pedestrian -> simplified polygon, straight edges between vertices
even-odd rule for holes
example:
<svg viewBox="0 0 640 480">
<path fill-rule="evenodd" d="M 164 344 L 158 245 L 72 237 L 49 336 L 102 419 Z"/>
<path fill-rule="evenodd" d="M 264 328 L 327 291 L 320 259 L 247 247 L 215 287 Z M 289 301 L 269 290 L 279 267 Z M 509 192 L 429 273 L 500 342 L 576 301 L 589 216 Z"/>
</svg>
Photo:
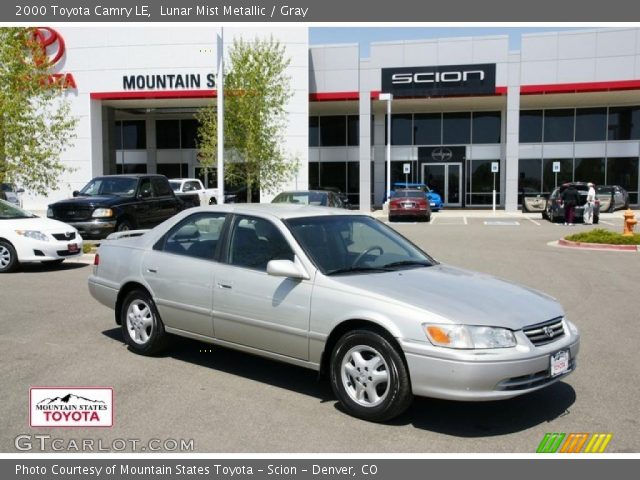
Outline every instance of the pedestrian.
<svg viewBox="0 0 640 480">
<path fill-rule="evenodd" d="M 589 225 L 593 224 L 593 219 L 595 204 L 596 194 L 593 182 L 592 184 L 590 181 L 587 185 L 588 186 L 588 190 L 585 207 L 584 208 L 584 223 Z"/>
<path fill-rule="evenodd" d="M 569 184 L 562 194 L 561 198 L 563 202 L 565 221 L 565 225 L 573 225 L 575 213 L 575 209 L 579 201 L 579 193 L 573 184 Z"/>
</svg>

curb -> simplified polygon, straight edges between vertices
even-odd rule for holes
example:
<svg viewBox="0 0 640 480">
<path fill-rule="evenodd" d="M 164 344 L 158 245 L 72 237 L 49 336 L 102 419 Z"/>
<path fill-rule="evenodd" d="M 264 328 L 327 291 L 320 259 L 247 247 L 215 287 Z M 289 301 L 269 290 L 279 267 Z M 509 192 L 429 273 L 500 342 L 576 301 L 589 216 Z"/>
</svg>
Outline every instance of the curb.
<svg viewBox="0 0 640 480">
<path fill-rule="evenodd" d="M 563 239 L 558 240 L 558 245 L 564 247 L 571 248 L 575 248 L 597 250 L 602 250 L 625 251 L 636 252 L 640 251 L 640 246 L 634 245 L 622 245 L 602 244 L 579 242 L 575 242 Z"/>
</svg>

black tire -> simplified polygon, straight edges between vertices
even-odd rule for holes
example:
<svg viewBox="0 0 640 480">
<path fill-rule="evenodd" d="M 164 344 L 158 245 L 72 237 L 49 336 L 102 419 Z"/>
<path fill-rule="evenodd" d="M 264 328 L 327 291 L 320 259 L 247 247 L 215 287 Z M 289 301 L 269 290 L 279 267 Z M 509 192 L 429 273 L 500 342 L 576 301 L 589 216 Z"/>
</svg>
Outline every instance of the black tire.
<svg viewBox="0 0 640 480">
<path fill-rule="evenodd" d="M 18 268 L 19 264 L 17 254 L 12 244 L 4 240 L 0 240 L 0 273 L 9 273 L 14 271 Z"/>
<path fill-rule="evenodd" d="M 160 352 L 166 348 L 168 341 L 164 326 L 151 296 L 145 290 L 137 289 L 130 292 L 123 301 L 120 314 L 122 333 L 125 341 L 132 351 L 139 354 L 148 356 L 156 354 Z M 135 311 L 128 311 L 131 309 L 137 308 L 140 314 L 135 318 Z M 145 326 L 144 318 L 149 319 L 149 324 Z M 134 316 L 129 319 L 129 312 Z M 144 313 L 148 311 L 148 316 Z M 134 339 L 137 335 L 138 340 Z"/>
<path fill-rule="evenodd" d="M 393 222 L 395 221 L 395 217 L 394 217 L 390 215 L 389 214 L 388 220 L 389 222 Z"/>
<path fill-rule="evenodd" d="M 59 265 L 63 263 L 65 259 L 57 259 L 55 260 L 49 260 L 41 262 L 43 265 L 50 266 L 55 266 Z"/>
<path fill-rule="evenodd" d="M 211 197 L 209 201 L 209 205 L 216 205 L 217 203 L 217 201 L 215 197 Z"/>
<path fill-rule="evenodd" d="M 409 374 L 402 355 L 387 338 L 375 332 L 368 330 L 355 330 L 347 333 L 338 340 L 331 355 L 330 368 L 330 378 L 332 389 L 342 405 L 349 414 L 368 421 L 381 422 L 389 420 L 403 413 L 410 405 L 413 399 Z M 371 354 L 370 360 L 378 355 L 385 362 L 374 369 L 378 372 L 385 372 L 388 380 L 378 384 L 378 388 L 374 386 L 374 395 L 379 394 L 380 398 L 372 402 L 366 390 L 362 395 L 362 400 L 358 401 L 351 396 L 358 394 L 347 390 L 349 384 L 356 389 L 356 381 L 362 390 L 367 388 L 367 381 L 372 381 L 368 367 L 359 367 L 350 361 L 352 351 L 361 351 L 361 358 L 367 360 L 366 355 Z M 347 364 L 351 363 L 351 368 L 362 372 L 361 378 L 355 379 L 349 376 L 343 368 L 343 363 Z"/>
<path fill-rule="evenodd" d="M 599 222 L 599 215 L 594 215 L 593 218 L 593 224 L 598 224 Z"/>
<path fill-rule="evenodd" d="M 116 232 L 121 232 L 128 231 L 133 229 L 133 225 L 131 223 L 128 219 L 123 219 L 119 221 L 118 222 L 116 228 Z"/>
<path fill-rule="evenodd" d="M 425 221 L 428 223 L 429 223 L 431 219 L 431 215 L 430 213 L 425 217 Z"/>
</svg>

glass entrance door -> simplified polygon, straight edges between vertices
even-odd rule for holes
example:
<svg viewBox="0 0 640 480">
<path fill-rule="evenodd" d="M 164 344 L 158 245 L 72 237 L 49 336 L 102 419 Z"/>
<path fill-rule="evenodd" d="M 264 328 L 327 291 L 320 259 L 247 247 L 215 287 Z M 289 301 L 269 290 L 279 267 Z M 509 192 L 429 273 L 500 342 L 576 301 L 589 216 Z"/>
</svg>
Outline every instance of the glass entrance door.
<svg viewBox="0 0 640 480">
<path fill-rule="evenodd" d="M 422 165 L 422 183 L 424 183 L 437 193 L 441 195 L 444 206 L 449 206 L 460 207 L 462 204 L 462 163 L 426 163 Z"/>
</svg>

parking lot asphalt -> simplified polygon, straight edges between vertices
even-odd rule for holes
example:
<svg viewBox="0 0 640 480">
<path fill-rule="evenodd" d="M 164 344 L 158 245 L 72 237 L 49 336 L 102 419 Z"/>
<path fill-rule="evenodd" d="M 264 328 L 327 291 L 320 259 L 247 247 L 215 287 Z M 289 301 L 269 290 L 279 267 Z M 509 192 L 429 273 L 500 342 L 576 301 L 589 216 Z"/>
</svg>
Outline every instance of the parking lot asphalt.
<svg viewBox="0 0 640 480">
<path fill-rule="evenodd" d="M 435 214 L 431 223 L 392 223 L 395 228 L 442 262 L 491 274 L 549 293 L 562 303 L 569 318 L 581 328 L 582 340 L 577 371 L 560 383 L 526 396 L 500 402 L 470 403 L 417 398 L 407 413 L 387 424 L 370 423 L 350 417 L 339 408 L 327 381 L 318 381 L 315 372 L 184 339 L 176 339 L 167 354 L 153 358 L 138 356 L 128 351 L 113 320 L 113 312 L 94 301 L 88 293 L 86 281 L 91 269 L 89 256 L 55 267 L 27 266 L 19 272 L 0 276 L 0 376 L 1 380 L 0 452 L 16 452 L 13 439 L 20 434 L 45 434 L 64 439 L 99 439 L 108 443 L 115 439 L 193 439 L 196 452 L 383 452 L 435 453 L 444 452 L 534 453 L 546 432 L 598 432 L 614 434 L 606 452 L 640 452 L 639 425 L 640 398 L 637 379 L 640 375 L 638 321 L 640 314 L 637 292 L 640 275 L 640 253 L 589 251 L 548 246 L 549 242 L 590 227 L 554 225 L 533 215 L 494 215 L 490 212 Z M 30 386 L 113 386 L 115 394 L 115 423 L 111 429 L 33 429 L 29 427 L 28 396 Z M 621 213 L 603 215 L 601 227 L 622 231 Z"/>
</svg>

